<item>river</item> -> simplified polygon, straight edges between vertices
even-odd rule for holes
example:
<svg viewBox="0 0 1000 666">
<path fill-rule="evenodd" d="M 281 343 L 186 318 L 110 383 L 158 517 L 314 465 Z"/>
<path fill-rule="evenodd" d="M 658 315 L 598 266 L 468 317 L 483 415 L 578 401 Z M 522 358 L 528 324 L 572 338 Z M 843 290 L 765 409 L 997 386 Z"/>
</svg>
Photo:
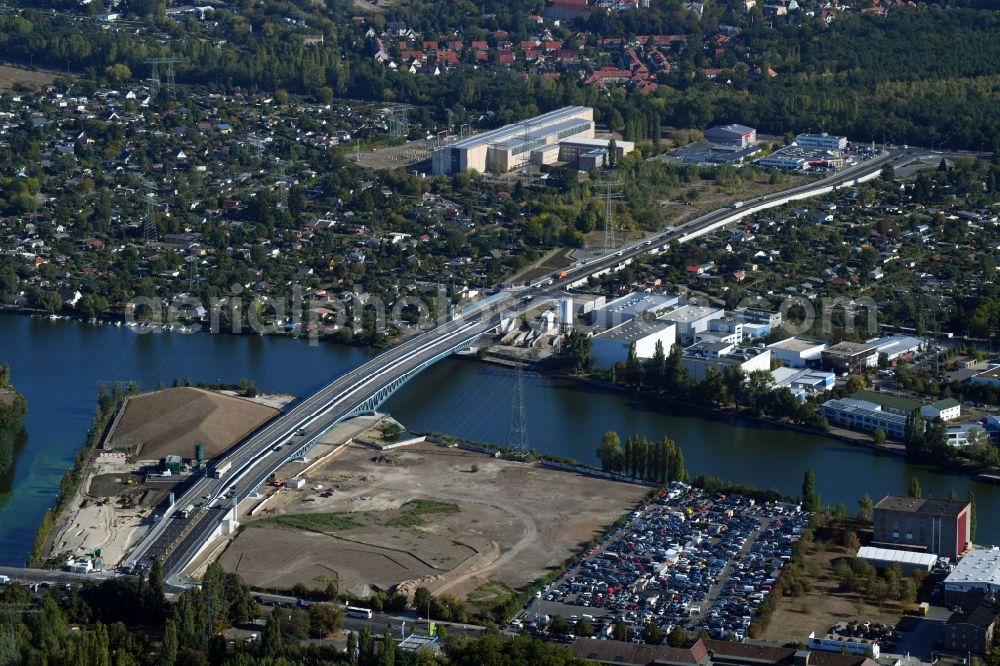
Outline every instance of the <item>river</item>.
<svg viewBox="0 0 1000 666">
<path fill-rule="evenodd" d="M 100 382 L 135 380 L 148 389 L 187 377 L 194 381 L 237 383 L 242 377 L 251 377 L 262 390 L 302 395 L 369 357 L 359 348 L 330 345 L 314 345 L 291 338 L 169 333 L 137 334 L 130 329 L 0 314 L 0 362 L 11 363 L 13 384 L 29 399 L 28 439 L 9 478 L 0 480 L 0 564 L 22 564 L 30 551 L 35 529 L 57 496 L 59 481 L 85 439 Z M 804 468 L 816 468 L 818 488 L 825 503 L 843 502 L 853 511 L 859 496 L 906 492 L 911 474 L 919 475 L 925 496 L 945 497 L 951 487 L 964 497 L 970 488 L 976 492 L 979 511 L 978 543 L 1000 543 L 1000 522 L 988 508 L 1000 506 L 1000 488 L 908 464 L 898 457 L 880 454 L 836 440 L 738 420 L 707 419 L 670 411 L 634 397 L 557 379 L 529 374 L 524 381 L 530 444 L 537 451 L 595 462 L 594 449 L 606 430 L 657 438 L 667 434 L 681 445 L 691 474 L 706 473 L 798 495 Z M 448 359 L 425 371 L 397 392 L 382 408 L 414 431 L 435 431 L 498 444 L 506 443 L 514 375 L 507 370 L 466 360 Z"/>
</svg>

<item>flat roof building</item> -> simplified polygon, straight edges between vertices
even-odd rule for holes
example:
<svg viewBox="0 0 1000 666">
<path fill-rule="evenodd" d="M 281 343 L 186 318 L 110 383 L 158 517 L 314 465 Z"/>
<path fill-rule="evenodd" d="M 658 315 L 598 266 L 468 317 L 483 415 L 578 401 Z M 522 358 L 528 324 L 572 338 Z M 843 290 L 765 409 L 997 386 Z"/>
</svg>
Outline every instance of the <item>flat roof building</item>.
<svg viewBox="0 0 1000 666">
<path fill-rule="evenodd" d="M 867 432 L 873 432 L 880 429 L 889 437 L 900 440 L 904 438 L 907 417 L 882 410 L 880 405 L 867 401 L 848 398 L 828 400 L 822 404 L 821 414 L 831 423 L 851 429 Z"/>
<path fill-rule="evenodd" d="M 795 144 L 802 147 L 811 148 L 818 148 L 841 151 L 846 149 L 848 141 L 846 137 L 840 136 L 833 136 L 826 133 L 816 134 L 804 133 L 795 136 Z"/>
<path fill-rule="evenodd" d="M 658 320 L 648 321 L 640 319 L 634 319 L 595 335 L 592 340 L 592 355 L 597 366 L 603 368 L 608 368 L 627 359 L 630 346 L 635 343 L 637 357 L 641 359 L 649 359 L 654 357 L 657 342 L 662 343 L 665 355 L 669 355 L 676 340 L 676 325 Z"/>
<path fill-rule="evenodd" d="M 968 549 L 970 529 L 970 506 L 968 502 L 937 499 L 916 498 L 888 495 L 876 504 L 873 517 L 874 529 L 873 545 L 894 545 L 955 559 Z"/>
<path fill-rule="evenodd" d="M 862 546 L 857 553 L 857 557 L 865 560 L 874 567 L 880 569 L 886 569 L 895 566 L 899 566 L 905 576 L 919 570 L 930 572 L 937 563 L 938 558 L 935 554 L 867 546 Z"/>
<path fill-rule="evenodd" d="M 823 148 L 801 146 L 793 144 L 780 149 L 767 156 L 755 159 L 753 163 L 761 167 L 789 170 L 804 170 L 812 168 L 824 168 L 843 165 L 843 158 L 840 151 Z"/>
<path fill-rule="evenodd" d="M 707 331 L 711 320 L 724 318 L 725 313 L 723 309 L 712 306 L 685 305 L 660 316 L 662 320 L 676 324 L 678 329 L 678 338 L 686 343 L 692 342 L 696 333 L 703 333 Z"/>
<path fill-rule="evenodd" d="M 655 317 L 677 305 L 679 301 L 679 296 L 636 292 L 632 292 L 593 309 L 590 313 L 590 324 L 605 328 L 611 328 L 628 321 L 647 312 Z"/>
<path fill-rule="evenodd" d="M 869 341 L 869 343 L 875 346 L 880 356 L 885 358 L 888 363 L 894 366 L 899 360 L 909 360 L 926 345 L 926 341 L 920 338 L 900 335 L 892 335 Z"/>
<path fill-rule="evenodd" d="M 830 372 L 812 369 L 804 369 L 785 367 L 780 367 L 772 370 L 775 388 L 789 388 L 794 392 L 803 391 L 808 394 L 822 393 L 833 388 L 835 384 L 835 375 Z"/>
<path fill-rule="evenodd" d="M 820 362 L 822 352 L 827 346 L 826 341 L 795 337 L 792 337 L 767 345 L 776 359 L 780 359 L 784 366 L 794 368 L 803 368 L 811 364 L 816 365 Z"/>
<path fill-rule="evenodd" d="M 593 108 L 580 106 L 569 106 L 533 118 L 472 136 L 434 150 L 432 154 L 432 173 L 448 175 L 474 169 L 483 173 L 488 171 L 505 172 L 524 166 L 530 161 L 532 152 L 548 144 L 554 144 L 566 139 L 586 139 L 594 137 Z"/>
<path fill-rule="evenodd" d="M 868 344 L 848 342 L 842 342 L 827 348 L 820 353 L 824 367 L 837 372 L 849 372 L 855 374 L 861 374 L 868 368 L 877 366 L 878 356 L 876 348 L 872 345 Z"/>
<path fill-rule="evenodd" d="M 944 581 L 945 595 L 949 603 L 958 602 L 969 592 L 977 592 L 989 595 L 1000 595 L 1000 549 L 995 547 L 989 550 L 972 550 L 964 555 Z"/>
<path fill-rule="evenodd" d="M 714 144 L 744 147 L 756 141 L 756 129 L 744 125 L 732 123 L 732 124 L 717 126 L 705 130 L 704 135 L 705 140 Z"/>
<path fill-rule="evenodd" d="M 709 368 L 715 368 L 721 373 L 729 366 L 739 366 L 746 375 L 757 370 L 769 371 L 771 356 L 769 351 L 751 348 L 740 348 L 730 343 L 720 342 L 707 342 L 694 345 L 684 350 L 683 355 L 683 364 L 694 381 L 701 381 L 706 378 Z"/>
</svg>

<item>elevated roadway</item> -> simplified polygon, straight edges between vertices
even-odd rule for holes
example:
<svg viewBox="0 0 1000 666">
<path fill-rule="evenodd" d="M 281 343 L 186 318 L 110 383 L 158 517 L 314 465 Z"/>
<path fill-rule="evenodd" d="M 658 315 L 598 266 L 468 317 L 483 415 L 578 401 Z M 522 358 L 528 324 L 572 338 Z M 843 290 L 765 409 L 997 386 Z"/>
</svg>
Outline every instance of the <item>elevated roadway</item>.
<svg viewBox="0 0 1000 666">
<path fill-rule="evenodd" d="M 640 240 L 604 256 L 579 262 L 560 274 L 544 277 L 525 289 L 501 292 L 465 309 L 454 319 L 429 327 L 329 383 L 314 394 L 292 405 L 288 410 L 246 438 L 212 469 L 224 470 L 218 477 L 207 475 L 197 479 L 176 503 L 175 507 L 197 506 L 193 515 L 185 519 L 164 515 L 135 549 L 125 564 L 145 566 L 155 557 L 162 557 L 168 581 L 178 585 L 186 584 L 178 576 L 215 537 L 226 532 L 234 504 L 254 495 L 273 473 L 289 460 L 300 457 L 339 421 L 374 410 L 410 377 L 447 355 L 470 346 L 482 335 L 498 326 L 503 316 L 516 316 L 538 301 L 551 298 L 596 276 L 622 268 L 643 253 L 659 251 L 672 242 L 686 242 L 759 211 L 877 178 L 885 165 L 900 166 L 929 151 L 925 149 L 905 148 L 891 150 L 869 160 L 839 171 L 823 179 L 712 212 L 653 237 Z M 948 155 L 933 152 L 934 159 Z"/>
</svg>

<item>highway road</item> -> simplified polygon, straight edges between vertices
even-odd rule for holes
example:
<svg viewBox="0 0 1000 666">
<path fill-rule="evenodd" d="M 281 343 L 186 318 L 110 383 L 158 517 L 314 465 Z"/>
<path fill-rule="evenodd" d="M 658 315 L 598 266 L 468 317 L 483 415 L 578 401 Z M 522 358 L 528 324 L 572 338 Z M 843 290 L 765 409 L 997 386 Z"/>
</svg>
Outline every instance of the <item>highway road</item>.
<svg viewBox="0 0 1000 666">
<path fill-rule="evenodd" d="M 452 321 L 441 322 L 415 335 L 338 378 L 310 396 L 298 402 L 235 447 L 227 458 L 216 463 L 231 466 L 220 478 L 201 476 L 179 499 L 175 507 L 198 506 L 193 516 L 183 519 L 165 515 L 131 554 L 127 563 L 145 565 L 155 557 L 163 557 L 167 581 L 177 585 L 190 585 L 178 576 L 231 514 L 232 498 L 241 501 L 253 494 L 277 470 L 307 444 L 316 441 L 338 422 L 367 408 L 369 412 L 388 396 L 387 390 L 433 362 L 497 326 L 502 316 L 514 316 L 542 300 L 549 299 L 595 275 L 619 269 L 643 253 L 659 250 L 675 240 L 683 243 L 755 212 L 826 192 L 876 177 L 887 162 L 899 167 L 929 150 L 903 147 L 839 171 L 823 179 L 746 202 L 737 207 L 719 209 L 653 237 L 640 240 L 607 255 L 573 265 L 564 277 L 550 276 L 538 280 L 526 289 L 505 292 L 470 307 Z M 935 159 L 948 154 L 933 153 Z"/>
</svg>

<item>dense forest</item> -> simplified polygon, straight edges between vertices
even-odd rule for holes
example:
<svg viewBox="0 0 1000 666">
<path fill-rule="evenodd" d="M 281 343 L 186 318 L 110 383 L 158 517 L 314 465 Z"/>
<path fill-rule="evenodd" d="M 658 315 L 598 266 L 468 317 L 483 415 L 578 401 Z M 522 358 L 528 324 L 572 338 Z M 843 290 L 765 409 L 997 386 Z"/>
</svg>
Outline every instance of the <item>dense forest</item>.
<svg viewBox="0 0 1000 666">
<path fill-rule="evenodd" d="M 14 391 L 10 384 L 10 367 L 6 364 L 0 364 L 0 477 L 4 476 L 13 468 L 17 443 L 24 433 L 23 423 L 27 413 L 27 403 L 24 397 Z"/>
</svg>

